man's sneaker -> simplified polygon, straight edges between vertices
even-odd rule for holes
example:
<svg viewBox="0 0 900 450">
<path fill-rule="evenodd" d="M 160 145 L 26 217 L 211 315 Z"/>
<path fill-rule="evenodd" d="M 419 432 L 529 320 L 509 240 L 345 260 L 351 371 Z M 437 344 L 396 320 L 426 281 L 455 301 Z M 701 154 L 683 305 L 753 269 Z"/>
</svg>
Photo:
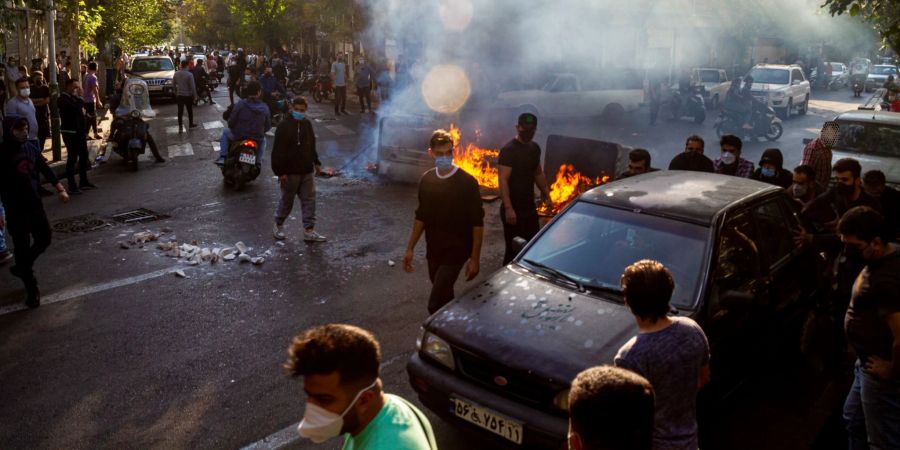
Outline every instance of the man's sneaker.
<svg viewBox="0 0 900 450">
<path fill-rule="evenodd" d="M 324 242 L 328 239 L 326 237 L 319 234 L 314 230 L 305 230 L 303 236 L 304 241 L 311 242 Z"/>
<path fill-rule="evenodd" d="M 7 263 L 13 258 L 13 254 L 11 252 L 7 251 L 2 251 L 4 252 L 0 252 L 0 265 L 3 265 Z"/>
<path fill-rule="evenodd" d="M 214 162 L 214 164 L 221 166 L 223 166 L 225 163 L 225 157 L 221 156 L 219 156 Z"/>
<path fill-rule="evenodd" d="M 277 224 L 275 224 L 273 228 L 273 237 L 277 240 L 284 240 L 286 237 L 284 233 L 283 232 L 283 226 L 281 226 Z"/>
</svg>

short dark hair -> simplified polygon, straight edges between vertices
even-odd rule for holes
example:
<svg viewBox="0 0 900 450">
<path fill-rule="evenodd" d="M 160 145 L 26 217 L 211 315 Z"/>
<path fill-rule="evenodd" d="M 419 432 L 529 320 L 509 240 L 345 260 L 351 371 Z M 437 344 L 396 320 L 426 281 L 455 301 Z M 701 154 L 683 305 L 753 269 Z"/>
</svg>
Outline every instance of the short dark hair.
<svg viewBox="0 0 900 450">
<path fill-rule="evenodd" d="M 734 147 L 740 152 L 742 149 L 742 140 L 738 136 L 729 134 L 722 136 L 720 142 L 720 146 L 729 145 Z"/>
<path fill-rule="evenodd" d="M 586 449 L 591 450 L 601 449 L 610 450 L 647 450 L 651 449 L 655 410 L 654 391 L 648 379 L 628 370 L 610 366 L 600 366 L 587 369 L 579 373 L 573 381 L 568 397 L 569 418 L 572 428 L 581 438 Z"/>
<path fill-rule="evenodd" d="M 632 264 L 626 268 L 621 277 L 620 283 L 626 302 L 633 314 L 639 317 L 654 321 L 667 315 L 670 309 L 669 303 L 674 289 L 674 281 L 672 275 L 664 265 L 657 261 L 646 259 Z"/>
<path fill-rule="evenodd" d="M 842 216 L 838 224 L 838 233 L 843 236 L 846 235 L 853 236 L 865 242 L 872 242 L 876 237 L 881 238 L 882 242 L 887 244 L 891 239 L 891 234 L 890 229 L 887 225 L 883 215 L 877 211 L 867 206 L 859 206 L 850 209 Z"/>
<path fill-rule="evenodd" d="M 292 105 L 301 105 L 308 106 L 307 100 L 303 97 L 299 96 L 295 97 L 294 97 L 292 101 Z"/>
<path fill-rule="evenodd" d="M 648 169 L 651 165 L 651 156 L 648 150 L 642 148 L 638 148 L 633 150 L 629 153 L 629 161 L 635 162 L 646 161 Z"/>
<path fill-rule="evenodd" d="M 261 84 L 257 81 L 249 81 L 243 91 L 246 96 L 253 96 L 258 94 L 261 90 Z"/>
<path fill-rule="evenodd" d="M 15 85 L 17 89 L 21 83 L 29 83 L 30 85 L 30 80 L 26 77 L 21 77 L 15 81 Z"/>
<path fill-rule="evenodd" d="M 809 165 L 799 165 L 799 166 L 795 167 L 793 171 L 797 174 L 801 175 L 805 175 L 809 180 L 816 180 L 816 175 L 815 170 Z"/>
<path fill-rule="evenodd" d="M 886 183 L 886 176 L 882 171 L 878 170 L 870 170 L 864 174 L 863 179 L 864 184 L 871 186 L 884 186 Z"/>
<path fill-rule="evenodd" d="M 189 63 L 189 59 L 185 59 L 180 62 L 180 66 L 183 67 L 187 67 Z"/>
<path fill-rule="evenodd" d="M 372 333 L 359 327 L 343 324 L 327 324 L 308 329 L 294 338 L 288 350 L 289 357 L 283 366 L 291 378 L 310 375 L 325 375 L 338 372 L 340 385 L 357 388 L 368 385 L 378 378 L 381 359 L 380 345 Z"/>
<path fill-rule="evenodd" d="M 686 139 L 685 146 L 692 141 L 701 143 L 701 147 L 705 149 L 705 142 L 703 138 L 698 135 L 695 134 L 690 136 Z"/>
<path fill-rule="evenodd" d="M 98 67 L 96 62 L 90 62 L 87 67 L 89 71 L 90 70 L 97 70 L 97 66 Z"/>
<path fill-rule="evenodd" d="M 448 144 L 453 145 L 454 141 L 453 137 L 451 133 L 443 129 L 435 130 L 431 136 L 429 143 L 429 147 L 433 149 L 438 146 Z"/>
<path fill-rule="evenodd" d="M 74 78 L 67 78 L 65 83 L 64 88 L 67 88 L 74 84 L 79 82 L 79 80 Z"/>
<path fill-rule="evenodd" d="M 849 172 L 853 174 L 854 178 L 860 178 L 862 169 L 860 163 L 856 159 L 850 158 L 844 158 L 837 161 L 833 166 L 832 171 L 836 173 Z"/>
</svg>

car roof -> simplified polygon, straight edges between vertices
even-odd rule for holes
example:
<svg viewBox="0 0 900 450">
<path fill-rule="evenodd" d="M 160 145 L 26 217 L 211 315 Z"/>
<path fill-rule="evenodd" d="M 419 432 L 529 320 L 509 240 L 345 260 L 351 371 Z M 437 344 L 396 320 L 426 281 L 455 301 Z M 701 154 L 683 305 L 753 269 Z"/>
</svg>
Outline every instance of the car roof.
<svg viewBox="0 0 900 450">
<path fill-rule="evenodd" d="M 593 188 L 582 195 L 581 200 L 593 203 L 637 211 L 703 225 L 711 225 L 719 214 L 739 204 L 780 191 L 781 187 L 741 177 L 690 171 L 657 171 L 637 176 L 626 178 Z"/>
<path fill-rule="evenodd" d="M 840 114 L 834 119 L 837 121 L 850 121 L 868 123 L 886 123 L 900 126 L 900 113 L 885 111 L 852 110 Z"/>
<path fill-rule="evenodd" d="M 753 68 L 764 68 L 781 69 L 802 68 L 798 65 L 794 64 L 790 65 L 770 64 L 762 64 L 762 63 L 754 66 Z"/>
<path fill-rule="evenodd" d="M 135 60 L 140 59 L 170 59 L 168 56 L 164 55 L 135 55 L 133 59 Z"/>
</svg>

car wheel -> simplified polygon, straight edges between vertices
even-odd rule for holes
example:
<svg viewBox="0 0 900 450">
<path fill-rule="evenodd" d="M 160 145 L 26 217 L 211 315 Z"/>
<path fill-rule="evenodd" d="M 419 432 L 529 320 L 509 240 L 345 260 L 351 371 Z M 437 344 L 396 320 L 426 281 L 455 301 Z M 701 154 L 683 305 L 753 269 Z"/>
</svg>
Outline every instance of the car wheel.
<svg viewBox="0 0 900 450">
<path fill-rule="evenodd" d="M 613 103 L 607 105 L 604 109 L 601 116 L 602 121 L 608 123 L 620 123 L 624 116 L 625 112 L 624 107 L 619 104 Z"/>
<path fill-rule="evenodd" d="M 800 115 L 806 115 L 808 111 L 809 105 L 809 96 L 808 93 L 803 103 L 798 111 L 799 116 Z"/>
</svg>

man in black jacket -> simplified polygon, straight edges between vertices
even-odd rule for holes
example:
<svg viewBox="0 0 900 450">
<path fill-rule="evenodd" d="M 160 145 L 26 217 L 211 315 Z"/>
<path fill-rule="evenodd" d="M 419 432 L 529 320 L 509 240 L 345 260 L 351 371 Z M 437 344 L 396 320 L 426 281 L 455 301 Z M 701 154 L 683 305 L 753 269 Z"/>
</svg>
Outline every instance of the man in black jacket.
<svg viewBox="0 0 900 450">
<path fill-rule="evenodd" d="M 82 189 L 92 189 L 96 187 L 88 181 L 87 172 L 89 166 L 86 130 L 86 122 L 80 90 L 80 82 L 76 79 L 67 79 L 64 92 L 61 94 L 58 102 L 61 121 L 60 131 L 67 150 L 66 172 L 68 183 L 68 193 L 73 194 L 80 194 Z M 75 179 L 76 164 L 81 183 L 76 186 Z"/>
<path fill-rule="evenodd" d="M 278 177 L 282 195 L 275 215 L 274 238 L 280 240 L 284 240 L 283 225 L 292 209 L 295 195 L 300 199 L 304 230 L 303 239 L 308 242 L 325 242 L 326 238 L 315 231 L 316 216 L 315 189 L 314 178 L 320 172 L 321 165 L 316 150 L 315 134 L 311 123 L 305 116 L 308 106 L 305 98 L 297 97 L 293 100 L 290 118 L 280 123 L 276 129 L 273 146 L 272 163 L 273 172 Z"/>
</svg>

